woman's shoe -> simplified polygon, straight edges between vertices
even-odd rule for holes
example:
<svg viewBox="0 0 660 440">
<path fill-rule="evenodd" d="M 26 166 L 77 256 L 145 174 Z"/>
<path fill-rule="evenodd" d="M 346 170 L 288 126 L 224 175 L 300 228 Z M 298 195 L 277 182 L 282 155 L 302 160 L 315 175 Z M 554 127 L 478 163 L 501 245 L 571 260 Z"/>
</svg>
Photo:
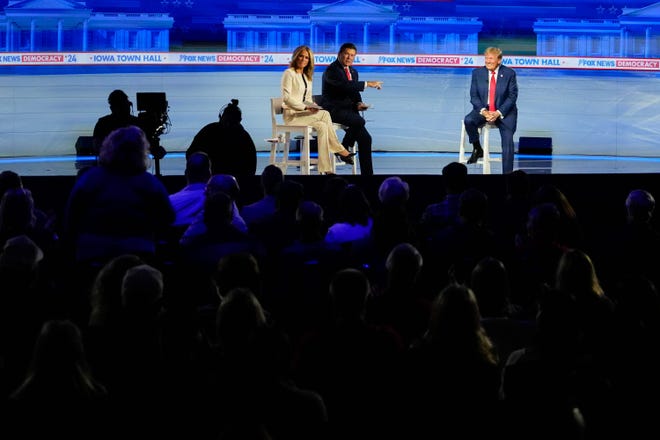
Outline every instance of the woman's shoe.
<svg viewBox="0 0 660 440">
<path fill-rule="evenodd" d="M 358 153 L 352 152 L 345 156 L 340 155 L 342 154 L 336 153 L 334 154 L 343 162 L 350 165 L 354 165 L 354 161 L 353 157 Z"/>
<path fill-rule="evenodd" d="M 336 175 L 335 173 L 331 172 L 327 171 L 329 172 L 322 172 L 319 174 L 324 175 L 332 175 L 332 176 Z"/>
</svg>

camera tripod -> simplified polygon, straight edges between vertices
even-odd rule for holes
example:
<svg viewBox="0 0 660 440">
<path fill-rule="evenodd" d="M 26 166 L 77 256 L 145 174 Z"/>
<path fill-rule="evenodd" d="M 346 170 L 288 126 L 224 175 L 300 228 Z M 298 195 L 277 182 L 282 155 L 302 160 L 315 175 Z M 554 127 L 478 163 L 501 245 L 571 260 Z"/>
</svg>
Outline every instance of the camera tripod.
<svg viewBox="0 0 660 440">
<path fill-rule="evenodd" d="M 160 141 L 160 137 L 157 135 L 151 139 L 150 144 L 150 153 L 154 159 L 154 168 L 156 176 L 161 177 L 160 166 L 160 161 L 166 154 L 165 148 L 161 146 Z"/>
</svg>

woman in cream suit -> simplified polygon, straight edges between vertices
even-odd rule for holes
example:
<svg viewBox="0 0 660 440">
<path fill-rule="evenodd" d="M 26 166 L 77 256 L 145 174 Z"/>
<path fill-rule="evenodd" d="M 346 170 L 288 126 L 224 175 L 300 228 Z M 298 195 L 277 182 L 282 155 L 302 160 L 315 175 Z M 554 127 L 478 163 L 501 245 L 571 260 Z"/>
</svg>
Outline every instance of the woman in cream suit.
<svg viewBox="0 0 660 440">
<path fill-rule="evenodd" d="M 344 162 L 352 164 L 354 154 L 345 149 L 337 137 L 329 112 L 315 107 L 307 106 L 313 102 L 312 95 L 312 81 L 314 69 L 313 53 L 308 46 L 300 46 L 294 50 L 289 67 L 283 74 L 281 81 L 281 90 L 283 101 L 283 117 L 285 124 L 296 125 L 308 125 L 313 126 L 317 133 L 318 155 L 318 169 L 321 174 L 331 174 L 332 169 L 329 152 L 335 153 Z"/>
</svg>

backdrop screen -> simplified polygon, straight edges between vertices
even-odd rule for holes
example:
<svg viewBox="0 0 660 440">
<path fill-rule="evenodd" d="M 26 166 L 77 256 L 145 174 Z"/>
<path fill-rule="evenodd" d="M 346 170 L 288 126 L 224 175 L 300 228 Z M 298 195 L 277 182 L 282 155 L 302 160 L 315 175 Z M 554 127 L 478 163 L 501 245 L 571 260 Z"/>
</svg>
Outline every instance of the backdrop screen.
<svg viewBox="0 0 660 440">
<path fill-rule="evenodd" d="M 270 1 L 164 0 L 10 0 L 6 0 L 0 18 L 0 66 L 81 66 L 132 65 L 262 66 L 287 64 L 287 56 L 300 44 L 309 45 L 319 57 L 317 63 L 326 64 L 344 41 L 356 43 L 363 57 L 357 63 L 386 67 L 463 67 L 478 64 L 475 58 L 488 46 L 500 46 L 513 66 L 571 69 L 657 70 L 660 48 L 660 4 L 649 0 L 602 1 L 598 0 L 393 0 L 385 2 L 354 0 L 311 2 L 302 0 Z"/>
<path fill-rule="evenodd" d="M 138 93 L 165 93 L 171 124 L 161 139 L 169 151 L 184 151 L 202 126 L 217 119 L 218 111 L 233 98 L 240 99 L 244 124 L 261 150 L 268 147 L 261 140 L 273 137 L 268 98 L 281 95 L 280 79 L 296 46 L 307 45 L 313 51 L 315 66 L 314 93 L 321 93 L 321 73 L 335 60 L 341 43 L 352 42 L 359 48 L 355 62 L 362 80 L 382 80 L 384 89 L 365 91 L 365 98 L 372 106 L 367 117 L 376 149 L 386 151 L 455 151 L 461 119 L 470 111 L 470 72 L 483 64 L 484 49 L 496 45 L 504 51 L 503 63 L 517 70 L 520 114 L 516 136 L 552 138 L 555 153 L 656 156 L 660 115 L 648 110 L 660 106 L 660 4 L 651 0 L 286 0 L 0 0 L 0 156 L 33 156 L 71 154 L 80 137 L 89 136 L 98 118 L 108 113 L 107 96 L 115 89 L 122 89 L 135 103 Z"/>
</svg>

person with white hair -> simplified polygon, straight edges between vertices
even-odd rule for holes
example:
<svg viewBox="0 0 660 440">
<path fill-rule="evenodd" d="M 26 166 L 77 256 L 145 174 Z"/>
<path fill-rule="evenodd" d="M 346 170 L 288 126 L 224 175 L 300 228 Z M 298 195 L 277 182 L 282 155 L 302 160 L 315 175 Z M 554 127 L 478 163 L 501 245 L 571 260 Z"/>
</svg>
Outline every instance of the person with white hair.
<svg viewBox="0 0 660 440">
<path fill-rule="evenodd" d="M 409 184 L 397 176 L 387 177 L 381 184 L 378 193 L 380 203 L 375 210 L 373 226 L 371 234 L 374 242 L 377 258 L 374 262 L 375 270 L 380 270 L 383 276 L 385 260 L 392 249 L 397 245 L 403 243 L 410 243 L 415 246 L 419 245 L 415 228 L 415 223 L 409 214 L 408 203 L 410 195 Z"/>
<path fill-rule="evenodd" d="M 79 177 L 71 190 L 65 211 L 65 238 L 73 247 L 78 262 L 104 263 L 117 256 L 127 253 L 132 253 L 143 256 L 155 256 L 157 236 L 168 228 L 175 219 L 175 214 L 166 189 L 162 182 L 148 171 L 149 158 L 148 153 L 150 145 L 144 132 L 136 125 L 115 130 L 104 140 L 99 157 L 99 166 L 91 168 Z"/>
<path fill-rule="evenodd" d="M 612 285 L 626 278 L 643 276 L 651 280 L 656 287 L 660 287 L 660 275 L 657 270 L 660 265 L 660 233 L 652 222 L 655 205 L 655 199 L 649 191 L 642 189 L 636 189 L 629 192 L 625 200 L 626 218 L 625 224 L 617 230 L 607 232 L 607 235 L 614 238 L 610 241 L 605 243 L 605 248 L 602 252 L 606 257 L 604 262 L 606 266 L 599 262 L 599 266 L 603 269 L 601 273 L 604 278 L 604 283 Z"/>
<path fill-rule="evenodd" d="M 655 200 L 652 194 L 645 190 L 641 189 L 637 189 L 630 192 L 625 203 L 629 222 L 635 222 L 639 221 L 644 222 L 649 222 L 652 218 L 655 206 Z"/>
</svg>

